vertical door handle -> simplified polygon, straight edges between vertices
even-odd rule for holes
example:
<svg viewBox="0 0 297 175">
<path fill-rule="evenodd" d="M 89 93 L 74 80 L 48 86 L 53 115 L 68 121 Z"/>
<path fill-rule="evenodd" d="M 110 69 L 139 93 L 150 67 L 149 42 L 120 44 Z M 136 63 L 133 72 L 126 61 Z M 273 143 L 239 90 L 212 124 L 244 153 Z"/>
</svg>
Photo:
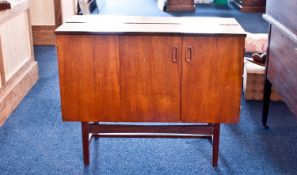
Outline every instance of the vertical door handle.
<svg viewBox="0 0 297 175">
<path fill-rule="evenodd" d="M 176 44 L 174 47 L 173 45 L 172 52 L 172 61 L 173 63 L 177 63 L 178 51 L 178 47 Z"/>
<path fill-rule="evenodd" d="M 186 56 L 185 61 L 188 63 L 190 63 L 192 59 L 192 46 L 188 45 L 186 51 Z"/>
</svg>

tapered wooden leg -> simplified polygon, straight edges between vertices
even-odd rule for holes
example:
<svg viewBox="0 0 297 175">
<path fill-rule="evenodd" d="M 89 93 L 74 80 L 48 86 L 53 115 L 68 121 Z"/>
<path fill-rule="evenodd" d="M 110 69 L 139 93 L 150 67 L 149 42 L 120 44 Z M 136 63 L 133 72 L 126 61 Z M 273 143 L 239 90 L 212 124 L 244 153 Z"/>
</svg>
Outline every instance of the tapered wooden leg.
<svg viewBox="0 0 297 175">
<path fill-rule="evenodd" d="M 265 128 L 268 128 L 267 122 L 269 110 L 269 105 L 270 101 L 271 91 L 272 85 L 270 81 L 266 78 L 265 81 L 264 88 L 263 105 L 262 119 L 262 123 Z"/>
<path fill-rule="evenodd" d="M 214 167 L 218 166 L 218 161 L 219 151 L 219 147 L 220 131 L 220 124 L 214 124 L 213 142 L 213 153 L 212 164 Z"/>
<path fill-rule="evenodd" d="M 82 136 L 83 152 L 84 164 L 87 165 L 89 165 L 90 161 L 89 148 L 89 124 L 86 122 L 82 122 Z"/>
</svg>

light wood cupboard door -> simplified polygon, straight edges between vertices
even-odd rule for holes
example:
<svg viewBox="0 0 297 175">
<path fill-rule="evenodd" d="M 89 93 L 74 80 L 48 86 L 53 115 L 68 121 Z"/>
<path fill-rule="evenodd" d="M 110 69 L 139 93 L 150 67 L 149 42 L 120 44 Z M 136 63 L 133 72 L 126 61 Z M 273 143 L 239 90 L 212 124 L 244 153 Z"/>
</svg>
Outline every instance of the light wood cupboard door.
<svg viewBox="0 0 297 175">
<path fill-rule="evenodd" d="M 120 50 L 121 94 L 121 121 L 161 122 L 176 122 L 180 121 L 180 81 L 182 37 L 168 36 L 120 36 Z"/>
<path fill-rule="evenodd" d="M 244 39 L 239 37 L 183 37 L 182 74 L 182 79 L 181 120 L 184 122 L 198 122 L 221 123 L 233 123 L 238 122 L 239 118 L 242 75 L 243 51 Z"/>
<path fill-rule="evenodd" d="M 119 72 L 119 36 L 73 35 L 57 35 L 58 55 L 60 82 L 61 97 L 63 121 L 81 121 L 85 122 L 98 121 L 118 121 L 118 116 L 120 116 L 120 95 Z"/>
</svg>

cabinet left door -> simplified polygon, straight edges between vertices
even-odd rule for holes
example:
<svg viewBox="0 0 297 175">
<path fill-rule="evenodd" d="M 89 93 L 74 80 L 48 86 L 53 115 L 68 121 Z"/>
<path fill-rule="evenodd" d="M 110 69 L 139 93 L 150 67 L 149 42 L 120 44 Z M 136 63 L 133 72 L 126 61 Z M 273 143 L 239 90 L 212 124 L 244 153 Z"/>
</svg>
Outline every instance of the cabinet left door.
<svg viewBox="0 0 297 175">
<path fill-rule="evenodd" d="M 57 35 L 58 56 L 60 85 L 62 111 L 63 121 L 79 121 L 83 122 L 100 121 L 116 121 L 120 113 L 120 97 L 119 74 L 119 36 L 103 35 Z"/>
<path fill-rule="evenodd" d="M 174 36 L 154 36 L 150 35 L 142 36 L 135 36 L 120 36 L 120 61 L 121 83 L 121 121 L 136 122 L 176 122 L 180 121 L 180 82 L 181 60 L 182 37 Z"/>
</svg>

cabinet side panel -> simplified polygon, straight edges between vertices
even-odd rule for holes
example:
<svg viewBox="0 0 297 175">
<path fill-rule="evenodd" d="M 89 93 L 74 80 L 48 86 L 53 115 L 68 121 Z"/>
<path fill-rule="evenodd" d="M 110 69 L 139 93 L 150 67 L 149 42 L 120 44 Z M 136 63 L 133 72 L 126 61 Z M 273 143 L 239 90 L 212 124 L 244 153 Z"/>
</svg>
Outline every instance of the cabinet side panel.
<svg viewBox="0 0 297 175">
<path fill-rule="evenodd" d="M 297 81 L 296 77 L 297 73 L 297 45 L 294 41 L 287 37 L 285 33 L 283 33 L 272 26 L 271 31 L 271 36 L 269 52 L 268 71 L 268 78 L 271 82 L 277 91 L 293 113 L 297 116 Z"/>
<path fill-rule="evenodd" d="M 292 32 L 296 35 L 297 35 L 297 24 L 296 20 L 297 16 L 297 10 L 296 12 L 297 6 L 297 0 L 289 0 L 291 1 L 285 0 L 268 0 L 267 3 L 266 14 L 270 16 L 280 23 L 281 24 L 287 27 Z"/>
<path fill-rule="evenodd" d="M 85 122 L 98 121 L 117 121 L 117 117 L 119 116 L 120 103 L 119 74 L 119 63 L 118 36 L 72 35 L 57 35 L 59 72 L 63 120 L 68 121 L 81 121 Z"/>
<path fill-rule="evenodd" d="M 235 37 L 184 37 L 183 44 L 183 58 L 189 57 L 189 47 L 192 47 L 191 60 L 190 62 L 183 62 L 182 69 L 182 122 L 196 122 L 219 123 L 234 123 L 239 121 L 240 104 L 242 77 L 244 39 Z"/>
<path fill-rule="evenodd" d="M 121 90 L 121 107 L 122 121 L 141 122 L 176 122 L 180 121 L 180 69 L 181 45 L 182 39 L 181 37 L 159 36 L 122 36 L 120 38 Z M 173 62 L 173 56 L 176 56 L 176 63 Z"/>
</svg>

